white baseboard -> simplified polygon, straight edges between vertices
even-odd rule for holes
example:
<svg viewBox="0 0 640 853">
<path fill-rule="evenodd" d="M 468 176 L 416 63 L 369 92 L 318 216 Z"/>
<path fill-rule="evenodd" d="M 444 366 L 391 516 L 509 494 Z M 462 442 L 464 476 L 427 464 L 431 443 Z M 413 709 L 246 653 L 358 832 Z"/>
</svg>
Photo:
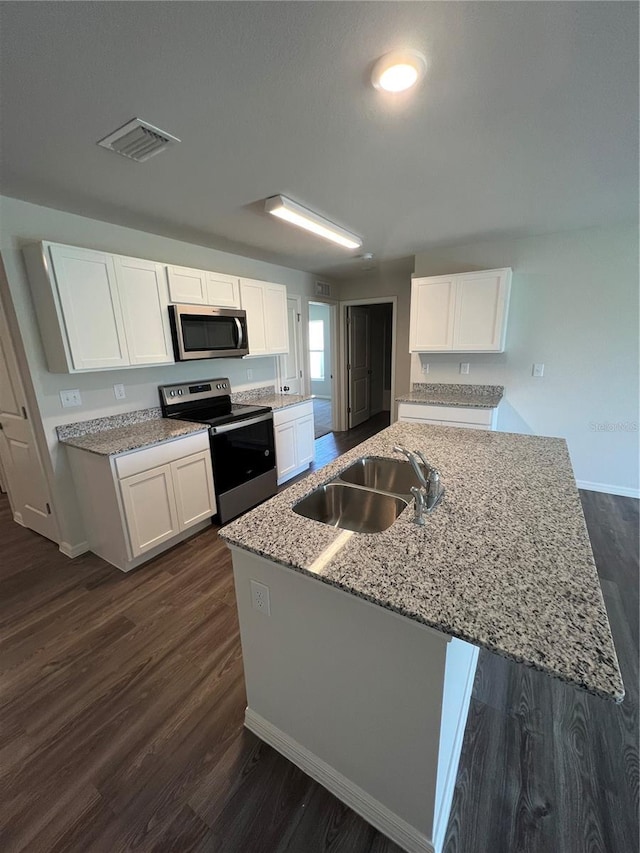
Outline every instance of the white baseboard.
<svg viewBox="0 0 640 853">
<path fill-rule="evenodd" d="M 575 481 L 579 489 L 583 489 L 587 490 L 635 498 L 640 498 L 640 489 L 636 489 L 608 484 L 579 480 Z"/>
<path fill-rule="evenodd" d="M 21 514 L 18 511 L 14 512 L 13 517 L 14 521 L 20 525 L 26 528 L 27 526 L 24 522 L 24 521 Z"/>
<path fill-rule="evenodd" d="M 66 556 L 72 559 L 80 555 L 89 551 L 89 544 L 86 542 L 82 542 L 75 545 L 65 542 L 59 542 L 59 551 Z"/>
<path fill-rule="evenodd" d="M 433 844 L 426 836 L 341 774 L 332 767 L 259 715 L 247 708 L 245 712 L 245 726 L 262 740 L 267 743 L 361 816 L 365 820 L 409 853 L 436 853 Z"/>
</svg>

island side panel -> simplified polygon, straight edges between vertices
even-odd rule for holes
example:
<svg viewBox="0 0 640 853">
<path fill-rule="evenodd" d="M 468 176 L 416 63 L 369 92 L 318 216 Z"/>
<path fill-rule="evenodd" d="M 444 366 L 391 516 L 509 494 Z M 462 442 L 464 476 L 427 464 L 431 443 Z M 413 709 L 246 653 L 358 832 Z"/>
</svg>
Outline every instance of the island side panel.
<svg viewBox="0 0 640 853">
<path fill-rule="evenodd" d="M 393 838 L 407 849 L 430 851 L 433 829 L 445 668 L 449 637 L 329 585 L 233 546 L 233 561 L 248 703 L 247 724 L 256 731 L 250 720 L 257 717 L 328 765 L 415 831 L 412 844 L 399 834 Z M 251 579 L 269 587 L 270 616 L 253 609 L 251 600 Z M 377 826 L 391 835 L 385 824 Z M 371 813 L 364 816 L 374 824 Z"/>
</svg>

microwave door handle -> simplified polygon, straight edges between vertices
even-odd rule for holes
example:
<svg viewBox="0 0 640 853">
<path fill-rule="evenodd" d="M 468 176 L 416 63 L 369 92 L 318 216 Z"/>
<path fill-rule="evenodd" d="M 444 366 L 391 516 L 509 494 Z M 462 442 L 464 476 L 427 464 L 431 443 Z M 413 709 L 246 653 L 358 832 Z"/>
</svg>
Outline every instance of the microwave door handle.
<svg viewBox="0 0 640 853">
<path fill-rule="evenodd" d="M 239 318 L 235 316 L 235 322 L 237 327 L 238 337 L 238 349 L 243 348 L 244 342 L 244 336 L 242 324 Z"/>
</svg>

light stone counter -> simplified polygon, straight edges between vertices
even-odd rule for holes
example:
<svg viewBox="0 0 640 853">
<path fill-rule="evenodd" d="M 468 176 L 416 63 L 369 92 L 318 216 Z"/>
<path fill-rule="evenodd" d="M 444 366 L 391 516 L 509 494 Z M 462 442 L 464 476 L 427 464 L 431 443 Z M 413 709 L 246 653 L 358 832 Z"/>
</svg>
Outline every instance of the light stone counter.
<svg viewBox="0 0 640 853">
<path fill-rule="evenodd" d="M 418 403 L 428 405 L 476 408 L 497 408 L 502 399 L 504 392 L 504 386 L 459 384 L 439 384 L 413 383 L 411 391 L 407 394 L 396 397 L 396 402 Z"/>
<path fill-rule="evenodd" d="M 409 618 L 533 668 L 605 698 L 621 701 L 625 694 L 581 506 L 565 440 L 559 439 L 398 422 L 222 529 L 220 536 L 230 543 L 307 574 Z M 363 455 L 392 456 L 396 443 L 419 450 L 440 470 L 447 495 L 422 529 L 413 523 L 413 506 L 409 506 L 389 529 L 378 534 L 348 536 L 327 561 L 323 556 L 344 532 L 293 513 L 292 505 Z"/>
</svg>

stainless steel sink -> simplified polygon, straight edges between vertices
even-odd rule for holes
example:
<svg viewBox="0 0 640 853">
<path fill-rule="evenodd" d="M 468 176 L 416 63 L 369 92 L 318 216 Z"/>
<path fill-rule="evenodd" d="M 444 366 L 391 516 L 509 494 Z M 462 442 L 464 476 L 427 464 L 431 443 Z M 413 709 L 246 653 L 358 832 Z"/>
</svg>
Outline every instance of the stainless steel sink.
<svg viewBox="0 0 640 853">
<path fill-rule="evenodd" d="M 332 482 L 317 489 L 293 506 L 294 513 L 336 527 L 361 533 L 377 533 L 387 530 L 409 503 L 398 497 L 338 483 Z"/>
<path fill-rule="evenodd" d="M 362 457 L 339 475 L 339 479 L 344 482 L 350 483 L 383 492 L 387 492 L 402 496 L 407 496 L 407 500 L 411 499 L 411 487 L 421 485 L 411 465 L 406 460 L 377 457 Z M 426 470 L 421 466 L 426 476 Z"/>
</svg>

